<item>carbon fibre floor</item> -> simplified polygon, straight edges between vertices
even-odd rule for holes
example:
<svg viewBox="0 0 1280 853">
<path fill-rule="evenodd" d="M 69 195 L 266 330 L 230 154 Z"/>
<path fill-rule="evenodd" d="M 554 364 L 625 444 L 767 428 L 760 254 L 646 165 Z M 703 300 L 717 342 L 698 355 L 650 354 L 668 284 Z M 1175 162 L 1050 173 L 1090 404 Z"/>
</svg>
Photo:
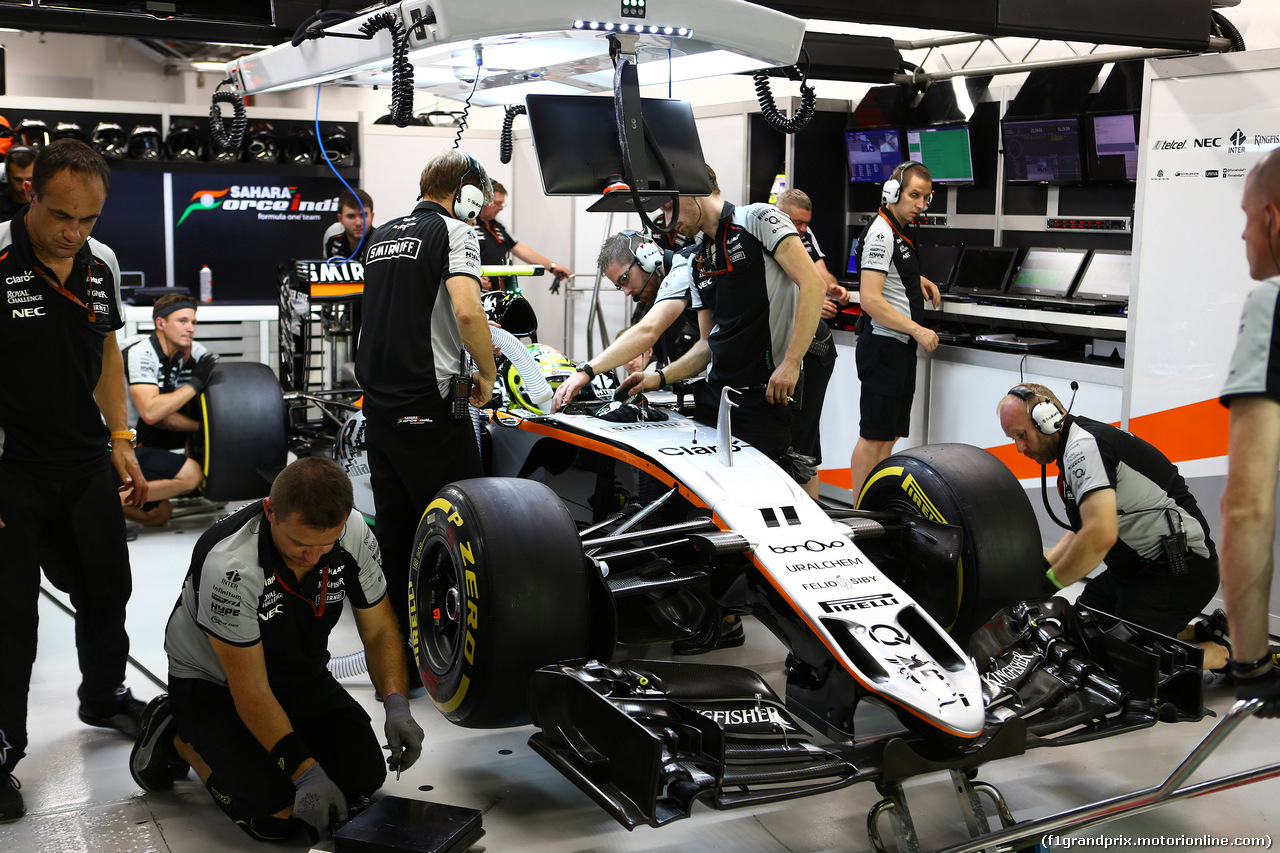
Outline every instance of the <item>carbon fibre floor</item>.
<svg viewBox="0 0 1280 853">
<path fill-rule="evenodd" d="M 642 827 L 629 834 L 528 748 L 529 728 L 493 731 L 459 729 L 445 722 L 424 698 L 411 704 L 427 735 L 426 751 L 416 766 L 384 788 L 385 793 L 483 809 L 486 835 L 479 844 L 492 851 L 604 853 L 685 851 L 783 853 L 871 850 L 866 831 L 867 812 L 880 797 L 870 784 L 748 811 L 717 812 L 699 805 L 691 818 L 660 829 Z M 246 849 L 254 844 L 222 816 L 193 777 L 165 794 L 142 794 L 127 771 L 130 743 L 114 733 L 83 727 L 76 718 L 75 690 L 78 683 L 71 619 L 50 602 L 42 599 L 40 648 L 30 696 L 31 749 L 17 771 L 29 813 L 23 820 L 0 826 L 0 851 L 211 853 Z M 1001 789 L 1017 819 L 1030 819 L 1157 784 L 1200 740 L 1216 722 L 1209 718 L 1197 723 L 1165 724 L 1091 745 L 1041 750 L 986 766 L 979 777 Z M 1280 841 L 1279 783 L 1270 780 L 1101 825 L 1069 839 L 1078 846 L 1091 841 L 1134 850 L 1177 851 L 1229 849 L 1231 844 L 1138 842 L 1151 836 L 1202 838 L 1266 837 Z M 163 626 L 177 594 L 195 539 L 212 518 L 173 521 L 168 528 L 143 531 L 131 547 L 135 581 L 128 619 L 135 658 L 164 678 Z M 924 850 L 936 850 L 967 838 L 963 816 L 944 773 L 912 781 L 906 788 Z M 1280 722 L 1248 720 L 1209 760 L 1194 779 L 1200 780 L 1280 760 Z M 706 661 L 751 667 L 780 687 L 784 649 L 758 624 L 748 620 L 746 646 L 707 655 Z M 380 725 L 381 710 L 365 677 L 348 680 L 350 690 Z M 353 623 L 347 618 L 336 633 L 331 650 L 339 654 L 359 648 Z M 161 689 L 132 668 L 128 682 L 141 699 Z M 1210 691 L 1209 706 L 1220 714 L 1231 704 L 1228 691 Z M 665 651 L 654 646 L 646 654 L 658 658 Z M 303 841 L 284 849 L 308 849 Z"/>
</svg>

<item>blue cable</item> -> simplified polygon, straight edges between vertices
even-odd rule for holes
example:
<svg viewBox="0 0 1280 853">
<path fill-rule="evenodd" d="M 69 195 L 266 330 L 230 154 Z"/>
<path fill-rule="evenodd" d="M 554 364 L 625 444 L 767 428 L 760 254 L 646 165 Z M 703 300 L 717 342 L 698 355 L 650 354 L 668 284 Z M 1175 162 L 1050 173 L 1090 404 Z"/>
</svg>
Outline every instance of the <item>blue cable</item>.
<svg viewBox="0 0 1280 853">
<path fill-rule="evenodd" d="M 334 166 L 323 146 L 319 118 L 320 89 L 323 84 L 317 84 L 317 93 L 314 122 L 316 138 L 322 158 L 334 174 L 359 202 L 359 197 L 356 192 Z M 368 212 L 364 208 L 363 202 L 360 202 L 364 218 L 362 225 L 361 239 L 353 253 L 345 258 L 336 258 L 325 259 L 325 264 L 332 265 L 348 262 L 358 255 L 362 247 L 368 231 Z M 340 207 L 338 213 L 342 213 Z"/>
</svg>

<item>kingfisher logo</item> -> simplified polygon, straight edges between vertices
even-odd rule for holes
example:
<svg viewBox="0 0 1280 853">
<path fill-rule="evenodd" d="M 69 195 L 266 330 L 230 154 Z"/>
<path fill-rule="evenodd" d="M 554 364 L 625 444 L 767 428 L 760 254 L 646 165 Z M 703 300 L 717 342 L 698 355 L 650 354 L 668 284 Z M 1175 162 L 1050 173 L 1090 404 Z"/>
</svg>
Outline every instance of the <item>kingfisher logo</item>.
<svg viewBox="0 0 1280 853">
<path fill-rule="evenodd" d="M 317 214 L 327 212 L 337 212 L 337 196 L 317 201 L 304 201 L 299 187 L 259 185 L 238 185 L 219 189 L 197 190 L 191 197 L 190 202 L 174 227 L 180 226 L 192 213 L 217 210 L 257 212 L 259 219 L 321 219 Z"/>
</svg>

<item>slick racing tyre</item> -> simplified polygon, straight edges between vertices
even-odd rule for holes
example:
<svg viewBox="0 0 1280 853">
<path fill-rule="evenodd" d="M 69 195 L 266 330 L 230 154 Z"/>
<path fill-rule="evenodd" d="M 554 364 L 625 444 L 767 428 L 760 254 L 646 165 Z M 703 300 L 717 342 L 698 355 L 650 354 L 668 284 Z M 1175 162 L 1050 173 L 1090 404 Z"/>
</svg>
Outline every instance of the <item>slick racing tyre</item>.
<svg viewBox="0 0 1280 853">
<path fill-rule="evenodd" d="M 268 493 L 272 477 L 286 464 L 287 448 L 286 426 L 287 416 L 280 387 L 271 369 L 261 363 L 224 361 L 217 365 L 199 399 L 204 447 L 204 497 L 215 502 L 246 500 L 262 497 Z"/>
<path fill-rule="evenodd" d="M 878 566 L 920 604 L 963 647 L 969 636 L 1001 608 L 1039 594 L 1043 581 L 1043 553 L 1038 522 L 1024 490 L 1010 470 L 990 453 L 967 444 L 944 444 L 915 447 L 889 457 L 872 470 L 858 500 L 859 509 L 901 512 L 963 527 L 963 545 L 957 570 L 948 576 L 922 569 L 926 563 L 891 554 L 876 560 Z"/>
<path fill-rule="evenodd" d="M 442 489 L 426 510 L 416 533 L 410 570 L 410 639 L 423 682 L 439 710 L 454 724 L 478 728 L 516 726 L 529 722 L 527 689 L 534 670 L 557 661 L 583 657 L 588 653 L 590 632 L 589 589 L 581 538 L 568 511 L 550 487 L 535 481 L 510 478 L 485 478 L 459 481 Z"/>
</svg>

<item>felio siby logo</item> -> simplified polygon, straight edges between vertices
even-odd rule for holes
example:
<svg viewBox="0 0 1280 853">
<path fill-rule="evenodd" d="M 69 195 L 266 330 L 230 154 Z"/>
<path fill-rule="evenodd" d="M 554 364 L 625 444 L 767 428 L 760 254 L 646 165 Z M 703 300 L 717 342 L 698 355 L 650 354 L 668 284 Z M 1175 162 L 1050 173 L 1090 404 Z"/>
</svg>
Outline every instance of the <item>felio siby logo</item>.
<svg viewBox="0 0 1280 853">
<path fill-rule="evenodd" d="M 175 225 L 179 226 L 194 212 L 203 212 L 217 210 L 276 214 L 271 216 L 257 218 L 313 218 L 318 220 L 320 216 L 304 217 L 300 214 L 315 214 L 337 211 L 337 198 L 333 197 L 315 201 L 303 201 L 300 189 L 294 186 L 248 185 L 235 185 L 219 189 L 197 190 L 191 197 L 187 207 Z"/>
</svg>

